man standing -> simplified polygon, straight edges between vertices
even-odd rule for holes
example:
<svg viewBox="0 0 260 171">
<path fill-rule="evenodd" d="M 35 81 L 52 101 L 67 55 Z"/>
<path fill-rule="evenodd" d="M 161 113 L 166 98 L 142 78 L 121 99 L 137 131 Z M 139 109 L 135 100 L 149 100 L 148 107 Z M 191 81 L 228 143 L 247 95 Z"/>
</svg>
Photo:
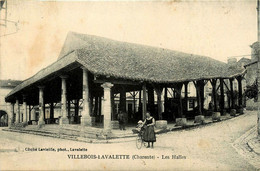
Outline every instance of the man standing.
<svg viewBox="0 0 260 171">
<path fill-rule="evenodd" d="M 123 112 L 121 111 L 120 110 L 118 115 L 119 127 L 120 130 L 125 130 L 125 117 Z"/>
</svg>

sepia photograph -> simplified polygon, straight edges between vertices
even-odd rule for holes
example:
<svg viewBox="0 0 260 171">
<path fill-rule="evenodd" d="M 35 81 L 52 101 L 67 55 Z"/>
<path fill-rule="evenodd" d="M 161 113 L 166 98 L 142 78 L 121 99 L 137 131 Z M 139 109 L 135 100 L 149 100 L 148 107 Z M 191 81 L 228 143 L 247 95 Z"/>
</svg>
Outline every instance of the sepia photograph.
<svg viewBox="0 0 260 171">
<path fill-rule="evenodd" d="M 260 0 L 104 0 L 0 0 L 0 170 L 109 170 L 130 171 L 134 170 L 223 171 L 237 170 L 260 171 Z"/>
</svg>

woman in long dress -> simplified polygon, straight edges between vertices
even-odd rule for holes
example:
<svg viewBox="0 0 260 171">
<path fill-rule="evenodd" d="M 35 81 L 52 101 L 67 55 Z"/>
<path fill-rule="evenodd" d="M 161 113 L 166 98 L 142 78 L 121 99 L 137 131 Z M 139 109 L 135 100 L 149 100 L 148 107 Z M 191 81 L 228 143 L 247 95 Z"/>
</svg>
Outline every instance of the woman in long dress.
<svg viewBox="0 0 260 171">
<path fill-rule="evenodd" d="M 150 143 L 151 143 L 151 148 L 153 148 L 153 145 L 155 141 L 156 143 L 156 138 L 154 128 L 155 124 L 155 120 L 148 111 L 146 114 L 146 118 L 144 122 L 144 129 L 145 127 L 143 138 L 145 142 L 149 142 L 148 143 L 147 149 L 148 148 L 150 147 Z"/>
</svg>

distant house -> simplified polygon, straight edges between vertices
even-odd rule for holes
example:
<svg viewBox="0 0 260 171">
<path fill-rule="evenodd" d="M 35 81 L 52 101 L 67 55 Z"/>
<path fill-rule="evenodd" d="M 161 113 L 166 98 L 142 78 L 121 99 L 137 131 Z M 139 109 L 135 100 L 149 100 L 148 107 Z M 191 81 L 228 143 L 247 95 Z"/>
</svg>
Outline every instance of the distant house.
<svg viewBox="0 0 260 171">
<path fill-rule="evenodd" d="M 5 100 L 5 96 L 15 87 L 23 81 L 14 80 L 10 80 L 10 79 L 8 80 L 0 80 L 0 126 L 7 126 L 8 120 L 8 115 L 7 115 L 10 111 L 10 104 L 6 103 Z"/>
</svg>

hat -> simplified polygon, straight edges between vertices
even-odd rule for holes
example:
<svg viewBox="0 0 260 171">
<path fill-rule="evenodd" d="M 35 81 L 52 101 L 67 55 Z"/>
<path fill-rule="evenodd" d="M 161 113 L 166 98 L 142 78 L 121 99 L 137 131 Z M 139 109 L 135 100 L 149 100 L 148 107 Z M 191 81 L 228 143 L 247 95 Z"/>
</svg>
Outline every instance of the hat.
<svg viewBox="0 0 260 171">
<path fill-rule="evenodd" d="M 143 122 L 144 121 L 140 120 L 139 119 L 138 124 L 142 124 Z"/>
</svg>

